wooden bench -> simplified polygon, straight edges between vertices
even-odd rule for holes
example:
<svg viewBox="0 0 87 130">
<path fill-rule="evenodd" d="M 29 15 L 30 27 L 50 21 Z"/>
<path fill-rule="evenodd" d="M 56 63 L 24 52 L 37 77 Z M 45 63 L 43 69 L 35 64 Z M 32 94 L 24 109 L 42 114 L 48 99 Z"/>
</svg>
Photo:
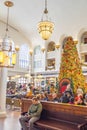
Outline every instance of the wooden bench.
<svg viewBox="0 0 87 130">
<path fill-rule="evenodd" d="M 46 102 L 42 101 L 43 109 L 40 120 L 36 122 L 35 121 L 34 127 L 38 129 L 39 130 L 87 130 L 87 125 L 86 127 L 87 121 L 87 107 L 85 106 L 79 106 L 68 104 L 57 103 L 51 102 Z M 22 102 L 22 112 L 26 111 L 31 103 L 31 101 L 29 100 L 23 99 Z"/>
</svg>

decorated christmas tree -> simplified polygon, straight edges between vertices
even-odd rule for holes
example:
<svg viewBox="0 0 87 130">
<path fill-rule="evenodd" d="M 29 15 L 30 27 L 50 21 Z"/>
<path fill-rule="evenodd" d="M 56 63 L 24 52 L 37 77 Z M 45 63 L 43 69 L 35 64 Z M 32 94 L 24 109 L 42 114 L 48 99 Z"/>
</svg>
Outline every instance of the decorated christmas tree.
<svg viewBox="0 0 87 130">
<path fill-rule="evenodd" d="M 84 88 L 85 84 L 85 81 L 82 71 L 80 60 L 76 46 L 77 43 L 73 41 L 73 38 L 72 37 L 68 37 L 66 43 L 64 44 L 64 48 L 61 59 L 60 70 L 59 77 L 59 81 L 64 78 L 68 78 L 72 80 L 75 94 L 77 90 L 77 88 L 82 88 L 84 92 L 85 90 L 85 86 Z"/>
</svg>

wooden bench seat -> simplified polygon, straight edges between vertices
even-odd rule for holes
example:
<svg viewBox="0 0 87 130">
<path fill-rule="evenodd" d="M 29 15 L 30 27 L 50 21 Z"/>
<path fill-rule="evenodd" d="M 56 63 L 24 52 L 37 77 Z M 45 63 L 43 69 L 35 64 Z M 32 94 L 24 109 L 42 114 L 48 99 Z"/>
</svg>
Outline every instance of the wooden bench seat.
<svg viewBox="0 0 87 130">
<path fill-rule="evenodd" d="M 44 109 L 41 115 L 41 117 L 39 121 L 35 122 L 34 127 L 37 128 L 39 129 L 37 130 L 43 130 L 41 129 L 46 130 L 86 130 L 84 126 L 83 128 L 83 123 L 84 125 L 87 121 L 85 117 L 83 116 L 79 116 L 71 114 L 73 113 L 58 112 L 56 114 L 55 110 L 54 112 L 45 110 Z"/>
<path fill-rule="evenodd" d="M 43 102 L 42 100 L 43 111 L 42 111 L 40 120 L 36 121 L 34 124 L 34 128 L 37 128 L 39 130 L 87 130 L 87 107 L 83 106 L 77 106 L 69 104 L 65 104 L 50 102 Z M 24 103 L 24 106 L 26 106 L 25 103 L 23 101 L 22 106 L 23 104 Z M 30 103 L 28 100 L 28 102 L 24 101 L 27 103 L 31 104 Z M 22 112 L 26 111 L 22 109 Z"/>
<path fill-rule="evenodd" d="M 79 128 L 77 128 L 77 124 L 72 124 L 68 122 L 58 121 L 47 119 L 49 120 L 40 120 L 36 122 L 34 126 L 35 128 L 39 128 L 39 130 L 45 129 L 46 130 L 77 130 L 78 129 L 79 130 Z"/>
</svg>

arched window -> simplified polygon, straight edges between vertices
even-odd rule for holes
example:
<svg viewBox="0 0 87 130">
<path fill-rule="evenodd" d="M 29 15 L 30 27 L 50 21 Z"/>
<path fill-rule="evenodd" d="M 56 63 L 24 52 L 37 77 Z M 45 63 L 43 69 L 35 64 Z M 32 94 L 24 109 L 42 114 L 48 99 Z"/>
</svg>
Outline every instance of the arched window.
<svg viewBox="0 0 87 130">
<path fill-rule="evenodd" d="M 81 58 L 82 62 L 86 62 L 87 64 L 87 49 L 86 51 L 87 45 L 87 31 L 83 33 L 80 40 L 81 42 L 80 46 L 82 43 L 82 46 L 84 46 L 82 51 L 82 47 L 80 53 L 81 51 L 85 53 L 81 53 Z"/>
<path fill-rule="evenodd" d="M 87 32 L 84 32 L 81 37 L 81 43 L 86 44 L 87 44 Z"/>
<path fill-rule="evenodd" d="M 36 46 L 34 50 L 34 69 L 38 71 L 38 72 L 41 71 L 42 66 L 43 62 L 42 64 L 43 61 L 41 49 L 41 46 Z"/>
<path fill-rule="evenodd" d="M 34 50 L 34 55 L 36 55 L 40 53 L 41 53 L 41 47 L 40 46 L 36 46 Z"/>
<path fill-rule="evenodd" d="M 29 64 L 29 49 L 28 45 L 24 44 L 22 46 L 21 44 L 19 55 L 19 66 L 22 68 L 28 68 Z"/>
</svg>

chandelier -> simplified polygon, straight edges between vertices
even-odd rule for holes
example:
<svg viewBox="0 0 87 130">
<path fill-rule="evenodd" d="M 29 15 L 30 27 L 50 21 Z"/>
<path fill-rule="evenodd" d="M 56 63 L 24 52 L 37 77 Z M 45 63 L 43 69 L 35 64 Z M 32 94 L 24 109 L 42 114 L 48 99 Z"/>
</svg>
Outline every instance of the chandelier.
<svg viewBox="0 0 87 130">
<path fill-rule="evenodd" d="M 8 26 L 9 14 L 9 7 L 11 7 L 13 6 L 13 3 L 11 1 L 7 1 L 3 3 L 6 4 L 4 5 L 8 7 L 7 14 L 7 18 L 6 29 L 6 33 L 3 39 L 0 39 L 0 67 L 8 67 L 9 68 L 14 67 L 14 66 L 16 63 L 16 51 L 14 46 L 14 42 L 12 41 L 8 35 L 8 28 L 9 24 Z"/>
<path fill-rule="evenodd" d="M 48 40 L 50 37 L 54 29 L 54 23 L 49 20 L 48 18 L 48 10 L 47 10 L 47 0 L 45 0 L 45 9 L 43 13 L 43 15 L 41 21 L 38 23 L 38 30 L 41 36 L 44 40 Z M 45 17 L 44 16 L 45 16 Z M 44 18 L 43 18 L 44 17 Z M 45 19 L 44 19 L 45 18 Z"/>
</svg>

